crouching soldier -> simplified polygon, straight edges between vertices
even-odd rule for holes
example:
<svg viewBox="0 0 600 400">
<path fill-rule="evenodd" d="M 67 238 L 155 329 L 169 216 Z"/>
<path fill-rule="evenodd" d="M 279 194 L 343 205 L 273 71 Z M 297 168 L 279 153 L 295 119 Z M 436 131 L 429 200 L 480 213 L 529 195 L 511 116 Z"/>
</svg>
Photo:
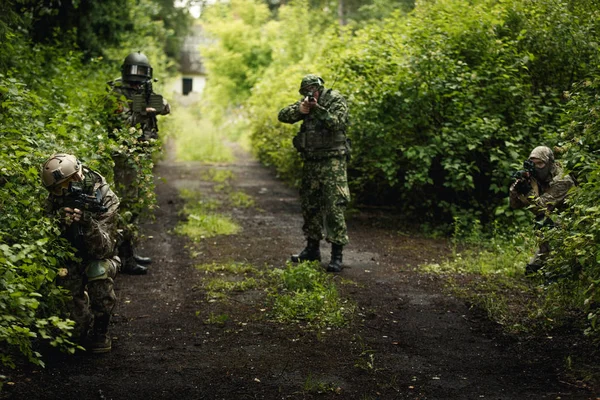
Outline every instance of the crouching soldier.
<svg viewBox="0 0 600 400">
<path fill-rule="evenodd" d="M 555 222 L 552 218 L 558 213 L 566 208 L 565 201 L 575 184 L 571 176 L 565 173 L 563 169 L 555 159 L 553 151 L 548 146 L 538 146 L 532 150 L 528 159 L 524 164 L 524 170 L 517 172 L 515 180 L 510 188 L 509 194 L 510 206 L 515 209 L 522 208 L 527 208 L 535 215 L 536 229 L 546 226 L 554 226 Z M 542 238 L 538 249 L 526 266 L 525 273 L 529 275 L 535 273 L 544 267 L 550 248 L 548 241 Z"/>
<path fill-rule="evenodd" d="M 49 215 L 58 215 L 62 236 L 70 242 L 75 249 L 80 262 L 71 262 L 59 276 L 58 284 L 71 292 L 72 300 L 68 306 L 71 319 L 75 320 L 75 334 L 87 350 L 93 353 L 103 353 L 111 350 L 111 339 L 108 333 L 112 311 L 116 302 L 113 280 L 120 266 L 120 260 L 116 255 L 117 233 L 117 221 L 119 200 L 101 175 L 83 166 L 75 156 L 61 153 L 52 155 L 42 166 L 41 176 L 42 184 L 50 192 L 46 202 L 46 208 Z M 91 325 L 91 335 L 87 334 Z"/>
</svg>

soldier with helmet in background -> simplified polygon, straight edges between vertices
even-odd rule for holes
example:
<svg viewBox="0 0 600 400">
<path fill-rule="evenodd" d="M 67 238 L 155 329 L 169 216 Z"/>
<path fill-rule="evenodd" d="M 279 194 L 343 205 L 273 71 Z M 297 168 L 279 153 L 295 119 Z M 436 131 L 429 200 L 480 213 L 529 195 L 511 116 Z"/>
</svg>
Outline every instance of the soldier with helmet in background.
<svg viewBox="0 0 600 400">
<path fill-rule="evenodd" d="M 87 350 L 93 353 L 103 353 L 111 350 L 111 339 L 108 333 L 112 311 L 116 303 L 116 297 L 114 291 L 114 279 L 120 266 L 120 260 L 116 255 L 117 235 L 117 224 L 119 200 L 101 175 L 83 166 L 74 155 L 60 153 L 53 155 L 44 162 L 41 172 L 42 185 L 50 192 L 46 202 L 46 208 L 49 215 L 58 215 L 62 236 L 68 240 L 75 249 L 80 262 L 72 262 L 59 271 L 58 284 L 71 292 L 72 300 L 68 306 L 71 319 L 75 321 L 75 334 Z M 91 324 L 91 335 L 87 335 Z"/>
<path fill-rule="evenodd" d="M 142 52 L 133 52 L 126 57 L 121 67 L 121 78 L 109 83 L 113 100 L 111 108 L 113 129 L 131 128 L 131 134 L 135 135 L 136 146 L 146 148 L 144 156 L 151 156 L 152 150 L 152 142 L 158 138 L 157 115 L 165 115 L 170 113 L 170 107 L 167 101 L 161 96 L 152 91 L 152 68 L 147 57 Z M 121 197 L 124 220 L 122 224 L 122 240 L 119 246 L 119 254 L 123 262 L 122 272 L 137 275 L 147 273 L 147 267 L 139 264 L 151 264 L 151 259 L 137 254 L 135 250 L 138 237 L 137 228 L 139 221 L 139 212 L 132 206 L 137 200 L 139 196 L 140 175 L 138 170 L 131 160 L 132 155 L 126 147 L 121 153 L 112 155 L 115 163 L 114 176 L 117 190 Z"/>
<path fill-rule="evenodd" d="M 328 272 L 340 272 L 342 268 L 342 257 L 343 247 L 349 243 L 344 214 L 345 209 L 350 199 L 346 169 L 350 151 L 349 141 L 346 136 L 346 129 L 348 122 L 348 110 L 345 98 L 335 90 L 325 88 L 323 78 L 310 73 L 302 79 L 299 91 L 302 99 L 280 110 L 278 117 L 279 121 L 291 124 L 302 121 L 301 128 L 292 141 L 303 160 L 302 181 L 300 191 L 302 212 L 304 221 L 303 232 L 307 241 L 306 247 L 297 255 L 293 255 L 291 259 L 294 262 L 321 260 L 320 249 L 320 242 L 325 229 L 325 240 L 332 244 L 331 259 L 327 267 Z"/>
<path fill-rule="evenodd" d="M 527 207 L 535 216 L 537 229 L 546 226 L 554 226 L 555 221 L 551 220 L 551 213 L 564 209 L 566 197 L 575 184 L 571 176 L 565 173 L 562 168 L 555 160 L 553 151 L 549 147 L 539 146 L 532 150 L 528 159 L 524 164 L 524 170 L 517 172 L 509 192 L 510 206 L 515 209 Z M 542 240 L 537 251 L 526 266 L 526 274 L 533 274 L 542 268 L 550 250 L 548 241 Z"/>
</svg>

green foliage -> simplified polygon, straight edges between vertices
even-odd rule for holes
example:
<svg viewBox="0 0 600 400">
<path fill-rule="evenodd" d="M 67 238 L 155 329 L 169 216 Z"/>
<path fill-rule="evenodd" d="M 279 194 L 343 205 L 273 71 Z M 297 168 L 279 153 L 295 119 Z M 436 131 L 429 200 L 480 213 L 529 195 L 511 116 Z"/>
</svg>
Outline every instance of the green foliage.
<svg viewBox="0 0 600 400">
<path fill-rule="evenodd" d="M 197 265 L 197 269 L 204 272 L 207 276 L 202 285 L 210 299 L 227 299 L 229 293 L 253 290 L 268 293 L 267 303 L 269 307 L 260 311 L 269 310 L 268 315 L 275 320 L 282 323 L 301 323 L 310 328 L 316 329 L 341 327 L 349 324 L 356 306 L 351 302 L 340 297 L 332 277 L 324 271 L 318 263 L 302 263 L 297 265 L 287 264 L 285 268 L 270 269 L 266 271 L 244 263 L 231 262 L 222 264 L 217 263 Z"/>
<path fill-rule="evenodd" d="M 233 161 L 233 155 L 231 149 L 227 147 L 223 142 L 223 137 L 212 123 L 207 119 L 201 119 L 196 110 L 194 104 L 183 106 L 180 104 L 172 105 L 172 114 L 161 129 L 176 138 L 176 159 L 179 161 L 197 161 L 205 163 L 217 163 Z"/>
<path fill-rule="evenodd" d="M 246 99 L 250 94 L 250 90 L 256 81 L 260 77 L 265 66 L 269 64 L 271 56 L 270 49 L 260 36 L 261 26 L 267 21 L 270 14 L 266 4 L 257 0 L 234 0 L 230 2 L 218 3 L 207 9 L 203 16 L 205 21 L 203 26 L 208 34 L 218 39 L 215 43 L 202 49 L 202 53 L 205 60 L 207 69 L 220 72 L 211 77 L 203 91 L 212 99 L 210 109 L 217 121 L 221 119 L 225 110 L 229 109 L 230 105 L 237 105 Z"/>
<path fill-rule="evenodd" d="M 137 39 L 142 35 L 150 35 L 151 39 L 147 43 L 156 42 L 170 57 L 177 58 L 184 37 L 192 21 L 185 8 L 175 8 L 173 0 L 154 0 L 136 1 L 132 0 L 76 1 L 52 2 L 37 0 L 8 0 L 5 11 L 18 13 L 21 20 L 30 26 L 30 35 L 36 43 L 50 44 L 64 41 L 60 36 L 68 33 L 72 34 L 73 44 L 87 57 L 105 56 L 108 49 L 119 47 L 125 43 L 128 32 L 135 32 Z M 148 24 L 155 24 L 157 29 L 148 29 Z"/>
<path fill-rule="evenodd" d="M 510 234 L 498 233 L 490 238 L 486 238 L 476 229 L 469 232 L 461 231 L 459 221 L 456 220 L 453 253 L 451 258 L 438 264 L 428 264 L 420 267 L 424 272 L 436 274 L 444 279 L 447 287 L 452 293 L 485 312 L 490 319 L 503 326 L 507 332 L 544 335 L 561 326 L 572 328 L 573 321 L 579 318 L 580 322 L 575 324 L 577 329 L 581 326 L 581 308 L 578 304 L 582 301 L 581 283 L 550 281 L 524 277 L 525 264 L 536 249 L 536 242 L 529 230 Z"/>
<path fill-rule="evenodd" d="M 202 200 L 199 193 L 183 189 L 181 194 L 187 201 L 182 211 L 187 220 L 179 222 L 175 229 L 176 234 L 189 236 L 193 241 L 199 241 L 206 238 L 214 237 L 220 235 L 232 235 L 237 233 L 241 228 L 230 217 L 213 212 L 219 206 L 213 202 L 206 202 Z"/>
<path fill-rule="evenodd" d="M 340 327 L 348 324 L 354 311 L 355 305 L 341 299 L 331 276 L 324 272 L 318 263 L 305 262 L 295 265 L 288 263 L 285 269 L 277 269 L 273 271 L 272 276 L 277 284 L 276 289 L 270 295 L 273 304 L 272 317 L 281 322 L 303 322 L 309 326 L 318 328 L 331 327 Z"/>
<path fill-rule="evenodd" d="M 559 223 L 557 227 L 544 233 L 545 237 L 549 240 L 552 251 L 545 271 L 546 275 L 556 280 L 562 285 L 569 285 L 571 297 L 579 300 L 578 306 L 587 311 L 589 326 L 586 332 L 598 340 L 600 336 L 600 326 L 598 325 L 600 297 L 600 209 L 598 205 L 598 197 L 600 193 L 600 156 L 599 152 L 600 114 L 598 89 L 600 88 L 600 71 L 596 69 L 589 79 L 575 86 L 569 96 L 567 123 L 569 128 L 562 136 L 565 142 L 563 147 L 565 164 L 580 184 L 570 196 L 568 209 L 556 219 Z"/>
<path fill-rule="evenodd" d="M 154 202 L 151 183 L 153 155 L 140 157 L 128 131 L 108 132 L 110 115 L 106 111 L 106 82 L 119 73 L 119 67 L 128 50 L 121 47 L 143 37 L 156 70 L 163 75 L 162 67 L 168 64 L 164 55 L 160 53 L 166 33 L 162 22 L 135 25 L 129 32 L 95 30 L 94 26 L 106 22 L 106 29 L 119 27 L 101 19 L 115 17 L 115 3 L 66 2 L 41 2 L 32 0 L 3 2 L 0 6 L 0 39 L 3 44 L 0 60 L 0 201 L 0 351 L 0 364 L 13 367 L 21 356 L 38 365 L 44 365 L 38 350 L 43 343 L 73 353 L 77 345 L 71 341 L 72 322 L 67 317 L 65 304 L 69 299 L 67 293 L 55 284 L 55 278 L 66 263 L 75 261 L 72 247 L 62 239 L 55 220 L 46 214 L 42 204 L 47 193 L 40 184 L 39 172 L 42 162 L 54 152 L 67 152 L 77 155 L 83 163 L 102 174 L 112 183 L 113 151 L 131 151 L 129 160 L 144 171 L 141 184 L 145 190 L 136 206 L 145 210 L 151 209 Z M 74 25 L 62 24 L 67 7 L 72 18 L 81 10 L 81 21 L 88 21 L 90 29 L 68 32 Z M 139 7 L 131 9 L 132 2 L 119 2 L 119 10 L 127 10 L 137 17 L 148 8 L 149 0 L 135 1 Z M 37 39 L 42 20 L 50 21 L 46 28 L 63 27 L 64 31 L 52 30 L 43 41 Z M 95 46 L 103 46 L 104 54 L 116 57 L 90 58 Z M 76 49 L 81 39 L 90 45 L 86 48 Z M 119 40 L 117 47 L 109 47 L 112 39 Z M 125 150 L 123 144 L 133 145 Z"/>
<path fill-rule="evenodd" d="M 278 123 L 277 112 L 297 99 L 298 82 L 305 73 L 319 73 L 325 80 L 325 86 L 339 90 L 348 100 L 351 122 L 348 134 L 354 146 L 348 173 L 353 197 L 358 204 L 393 204 L 406 215 L 414 216 L 423 225 L 448 231 L 459 226 L 461 240 L 490 240 L 489 245 L 475 252 L 455 250 L 456 262 L 439 268 L 456 273 L 474 273 L 488 277 L 505 276 L 519 278 L 522 264 L 535 246 L 532 239 L 517 241 L 523 234 L 512 225 L 531 226 L 531 217 L 523 210 L 509 210 L 506 199 L 511 173 L 518 168 L 535 145 L 557 146 L 556 156 L 579 181 L 579 187 L 571 197 L 569 212 L 559 217 L 560 226 L 544 234 L 555 250 L 550 257 L 545 275 L 559 286 L 546 282 L 548 304 L 576 305 L 588 311 L 591 335 L 598 336 L 598 314 L 600 298 L 598 196 L 600 190 L 598 154 L 600 3 L 596 0 L 557 1 L 553 0 L 447 0 L 418 2 L 410 13 L 389 12 L 389 1 L 376 1 L 358 6 L 354 1 L 346 11 L 364 6 L 354 22 L 342 28 L 330 11 L 318 10 L 314 2 L 298 0 L 281 5 L 271 19 L 236 16 L 240 3 L 215 7 L 208 22 L 216 40 L 208 52 L 210 61 L 208 81 L 213 83 L 206 94 L 221 120 L 225 110 L 234 108 L 235 130 L 247 129 L 253 150 L 262 163 L 273 167 L 283 179 L 297 185 L 302 164 L 290 141 L 299 127 Z M 480 234 L 501 225 L 505 235 L 494 234 L 491 240 Z M 262 62 L 239 65 L 255 51 Z M 497 238 L 511 238 L 503 244 Z M 490 305 L 503 304 L 492 299 Z"/>
<path fill-rule="evenodd" d="M 254 206 L 255 202 L 253 198 L 249 195 L 241 191 L 234 191 L 229 194 L 229 200 L 232 206 L 239 208 L 249 208 Z"/>
<path fill-rule="evenodd" d="M 300 163 L 290 141 L 298 128 L 278 123 L 276 117 L 280 108 L 296 100 L 298 82 L 304 73 L 317 72 L 325 78 L 326 83 L 346 95 L 351 113 L 350 137 L 353 141 L 354 154 L 349 173 L 352 190 L 359 203 L 392 203 L 400 205 L 401 210 L 440 224 L 467 213 L 485 223 L 492 221 L 496 209 L 503 206 L 510 174 L 534 146 L 541 143 L 556 144 L 564 106 L 561 92 L 582 77 L 593 63 L 597 46 L 589 38 L 596 35 L 596 19 L 583 9 L 590 2 L 582 0 L 570 5 L 548 1 L 526 3 L 509 1 L 501 3 L 482 1 L 450 0 L 421 3 L 408 15 L 397 12 L 384 21 L 374 21 L 355 31 L 350 28 L 341 28 L 326 16 L 311 10 L 306 2 L 298 1 L 280 7 L 277 18 L 264 23 L 263 28 L 245 26 L 254 32 L 253 42 L 270 48 L 270 63 L 263 68 L 253 68 L 254 75 L 236 74 L 245 84 L 237 83 L 235 93 L 215 87 L 206 94 L 220 104 L 242 104 L 255 153 L 263 163 L 274 166 L 284 179 L 297 183 Z M 242 60 L 249 42 L 227 25 L 235 13 L 221 9 L 220 18 L 209 19 L 218 40 L 208 56 L 226 63 L 234 55 L 218 55 L 226 42 L 229 52 L 241 51 L 237 56 Z M 231 78 L 231 72 L 215 63 L 209 70 L 209 83 Z M 320 18 L 326 22 L 312 27 L 311 41 L 302 41 L 310 22 Z"/>
</svg>

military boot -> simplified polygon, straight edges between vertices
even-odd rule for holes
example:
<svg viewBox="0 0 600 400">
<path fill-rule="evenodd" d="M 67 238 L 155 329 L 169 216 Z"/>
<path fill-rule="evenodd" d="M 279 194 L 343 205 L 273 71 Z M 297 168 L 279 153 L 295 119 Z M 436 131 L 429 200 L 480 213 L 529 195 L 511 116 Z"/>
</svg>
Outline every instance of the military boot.
<svg viewBox="0 0 600 400">
<path fill-rule="evenodd" d="M 152 259 L 149 257 L 140 256 L 140 255 L 134 253 L 134 255 L 133 257 L 136 262 L 140 264 L 150 264 L 152 263 Z"/>
<path fill-rule="evenodd" d="M 343 246 L 336 244 L 332 244 L 331 258 L 330 262 L 327 267 L 327 272 L 341 272 L 342 268 L 342 256 Z"/>
<path fill-rule="evenodd" d="M 135 255 L 131 241 L 125 240 L 119 247 L 119 257 L 122 261 L 121 272 L 126 274 L 135 275 L 140 275 L 147 274 L 148 268 L 144 266 L 138 264 L 138 261 L 136 261 Z"/>
<path fill-rule="evenodd" d="M 147 274 L 148 270 L 148 268 L 137 263 L 133 257 L 124 261 L 121 271 L 123 273 L 133 275 L 142 275 Z"/>
<path fill-rule="evenodd" d="M 110 318 L 110 315 L 106 315 L 95 318 L 93 329 L 93 332 L 89 340 L 89 345 L 87 346 L 87 350 L 95 354 L 99 353 L 103 353 L 110 352 L 112 348 L 112 341 L 108 333 L 108 326 Z"/>
<path fill-rule="evenodd" d="M 306 261 L 321 261 L 320 248 L 320 241 L 315 239 L 310 239 L 310 237 L 307 241 L 307 245 L 299 254 L 291 256 L 291 261 L 296 263 Z"/>
</svg>

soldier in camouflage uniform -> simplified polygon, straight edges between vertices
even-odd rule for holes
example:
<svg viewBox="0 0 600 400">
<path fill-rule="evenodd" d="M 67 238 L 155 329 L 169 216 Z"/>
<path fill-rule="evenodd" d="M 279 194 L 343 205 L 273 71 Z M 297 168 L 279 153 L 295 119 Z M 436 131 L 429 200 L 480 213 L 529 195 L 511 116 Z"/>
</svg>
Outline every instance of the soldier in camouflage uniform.
<svg viewBox="0 0 600 400">
<path fill-rule="evenodd" d="M 327 267 L 328 272 L 340 272 L 342 268 L 342 249 L 349 242 L 344 215 L 345 208 L 351 199 L 347 182 L 346 165 L 349 154 L 349 146 L 346 134 L 346 128 L 348 121 L 348 111 L 345 99 L 338 91 L 323 88 L 324 80 L 317 75 L 309 74 L 302 79 L 299 92 L 303 98 L 279 111 L 278 121 L 292 124 L 302 120 L 300 130 L 293 140 L 294 145 L 301 155 L 303 160 L 302 181 L 300 191 L 302 211 L 304 220 L 303 231 L 308 243 L 300 254 L 291 256 L 293 262 L 321 260 L 320 245 L 324 228 L 326 241 L 332 244 L 331 259 Z"/>
<path fill-rule="evenodd" d="M 555 161 L 553 151 L 545 146 L 537 146 L 531 153 L 528 159 L 533 163 L 533 173 L 515 180 L 509 191 L 510 204 L 511 208 L 522 208 L 526 207 L 535 215 L 536 227 L 549 226 L 555 225 L 549 215 L 555 210 L 561 210 L 570 191 L 574 186 L 574 181 L 570 175 L 564 173 L 563 168 Z M 539 248 L 526 266 L 526 274 L 532 274 L 542 268 L 550 250 L 548 242 L 542 239 Z"/>
<path fill-rule="evenodd" d="M 44 187 L 50 192 L 46 202 L 46 209 L 50 216 L 58 214 L 62 235 L 76 248 L 76 255 L 82 261 L 71 263 L 59 271 L 58 284 L 71 292 L 72 300 L 69 306 L 70 316 L 75 322 L 75 333 L 82 342 L 88 337 L 88 330 L 93 319 L 91 335 L 85 347 L 94 354 L 111 351 L 111 341 L 108 331 L 111 314 L 116 302 L 116 298 L 113 287 L 115 277 L 121 262 L 116 254 L 117 232 L 117 221 L 119 200 L 101 175 L 85 167 L 72 155 L 60 153 L 50 157 L 42 166 L 41 177 Z"/>
<path fill-rule="evenodd" d="M 126 57 L 121 68 L 121 78 L 109 83 L 114 100 L 113 119 L 113 128 L 133 127 L 141 129 L 141 136 L 137 138 L 139 143 L 146 147 L 150 148 L 151 144 L 158 136 L 157 115 L 165 115 L 170 113 L 170 106 L 166 100 L 152 91 L 151 87 L 152 77 L 152 70 L 148 58 L 140 52 L 133 52 Z M 123 211 L 128 211 L 128 221 L 124 221 L 121 227 L 122 231 L 122 238 L 119 248 L 119 254 L 123 263 L 122 272 L 139 275 L 147 273 L 147 267 L 139 264 L 149 264 L 152 260 L 148 257 L 142 257 L 135 252 L 135 247 L 137 240 L 137 226 L 139 222 L 139 213 L 135 211 L 132 205 L 139 198 L 139 175 L 137 169 L 131 163 L 130 154 L 113 154 L 113 159 L 115 163 L 114 178 L 122 203 L 121 207 Z M 136 95 L 138 100 L 144 96 L 152 97 L 153 102 L 159 102 L 153 107 L 144 104 L 143 109 L 136 109 L 134 102 Z M 153 152 L 149 148 L 148 153 Z"/>
</svg>

